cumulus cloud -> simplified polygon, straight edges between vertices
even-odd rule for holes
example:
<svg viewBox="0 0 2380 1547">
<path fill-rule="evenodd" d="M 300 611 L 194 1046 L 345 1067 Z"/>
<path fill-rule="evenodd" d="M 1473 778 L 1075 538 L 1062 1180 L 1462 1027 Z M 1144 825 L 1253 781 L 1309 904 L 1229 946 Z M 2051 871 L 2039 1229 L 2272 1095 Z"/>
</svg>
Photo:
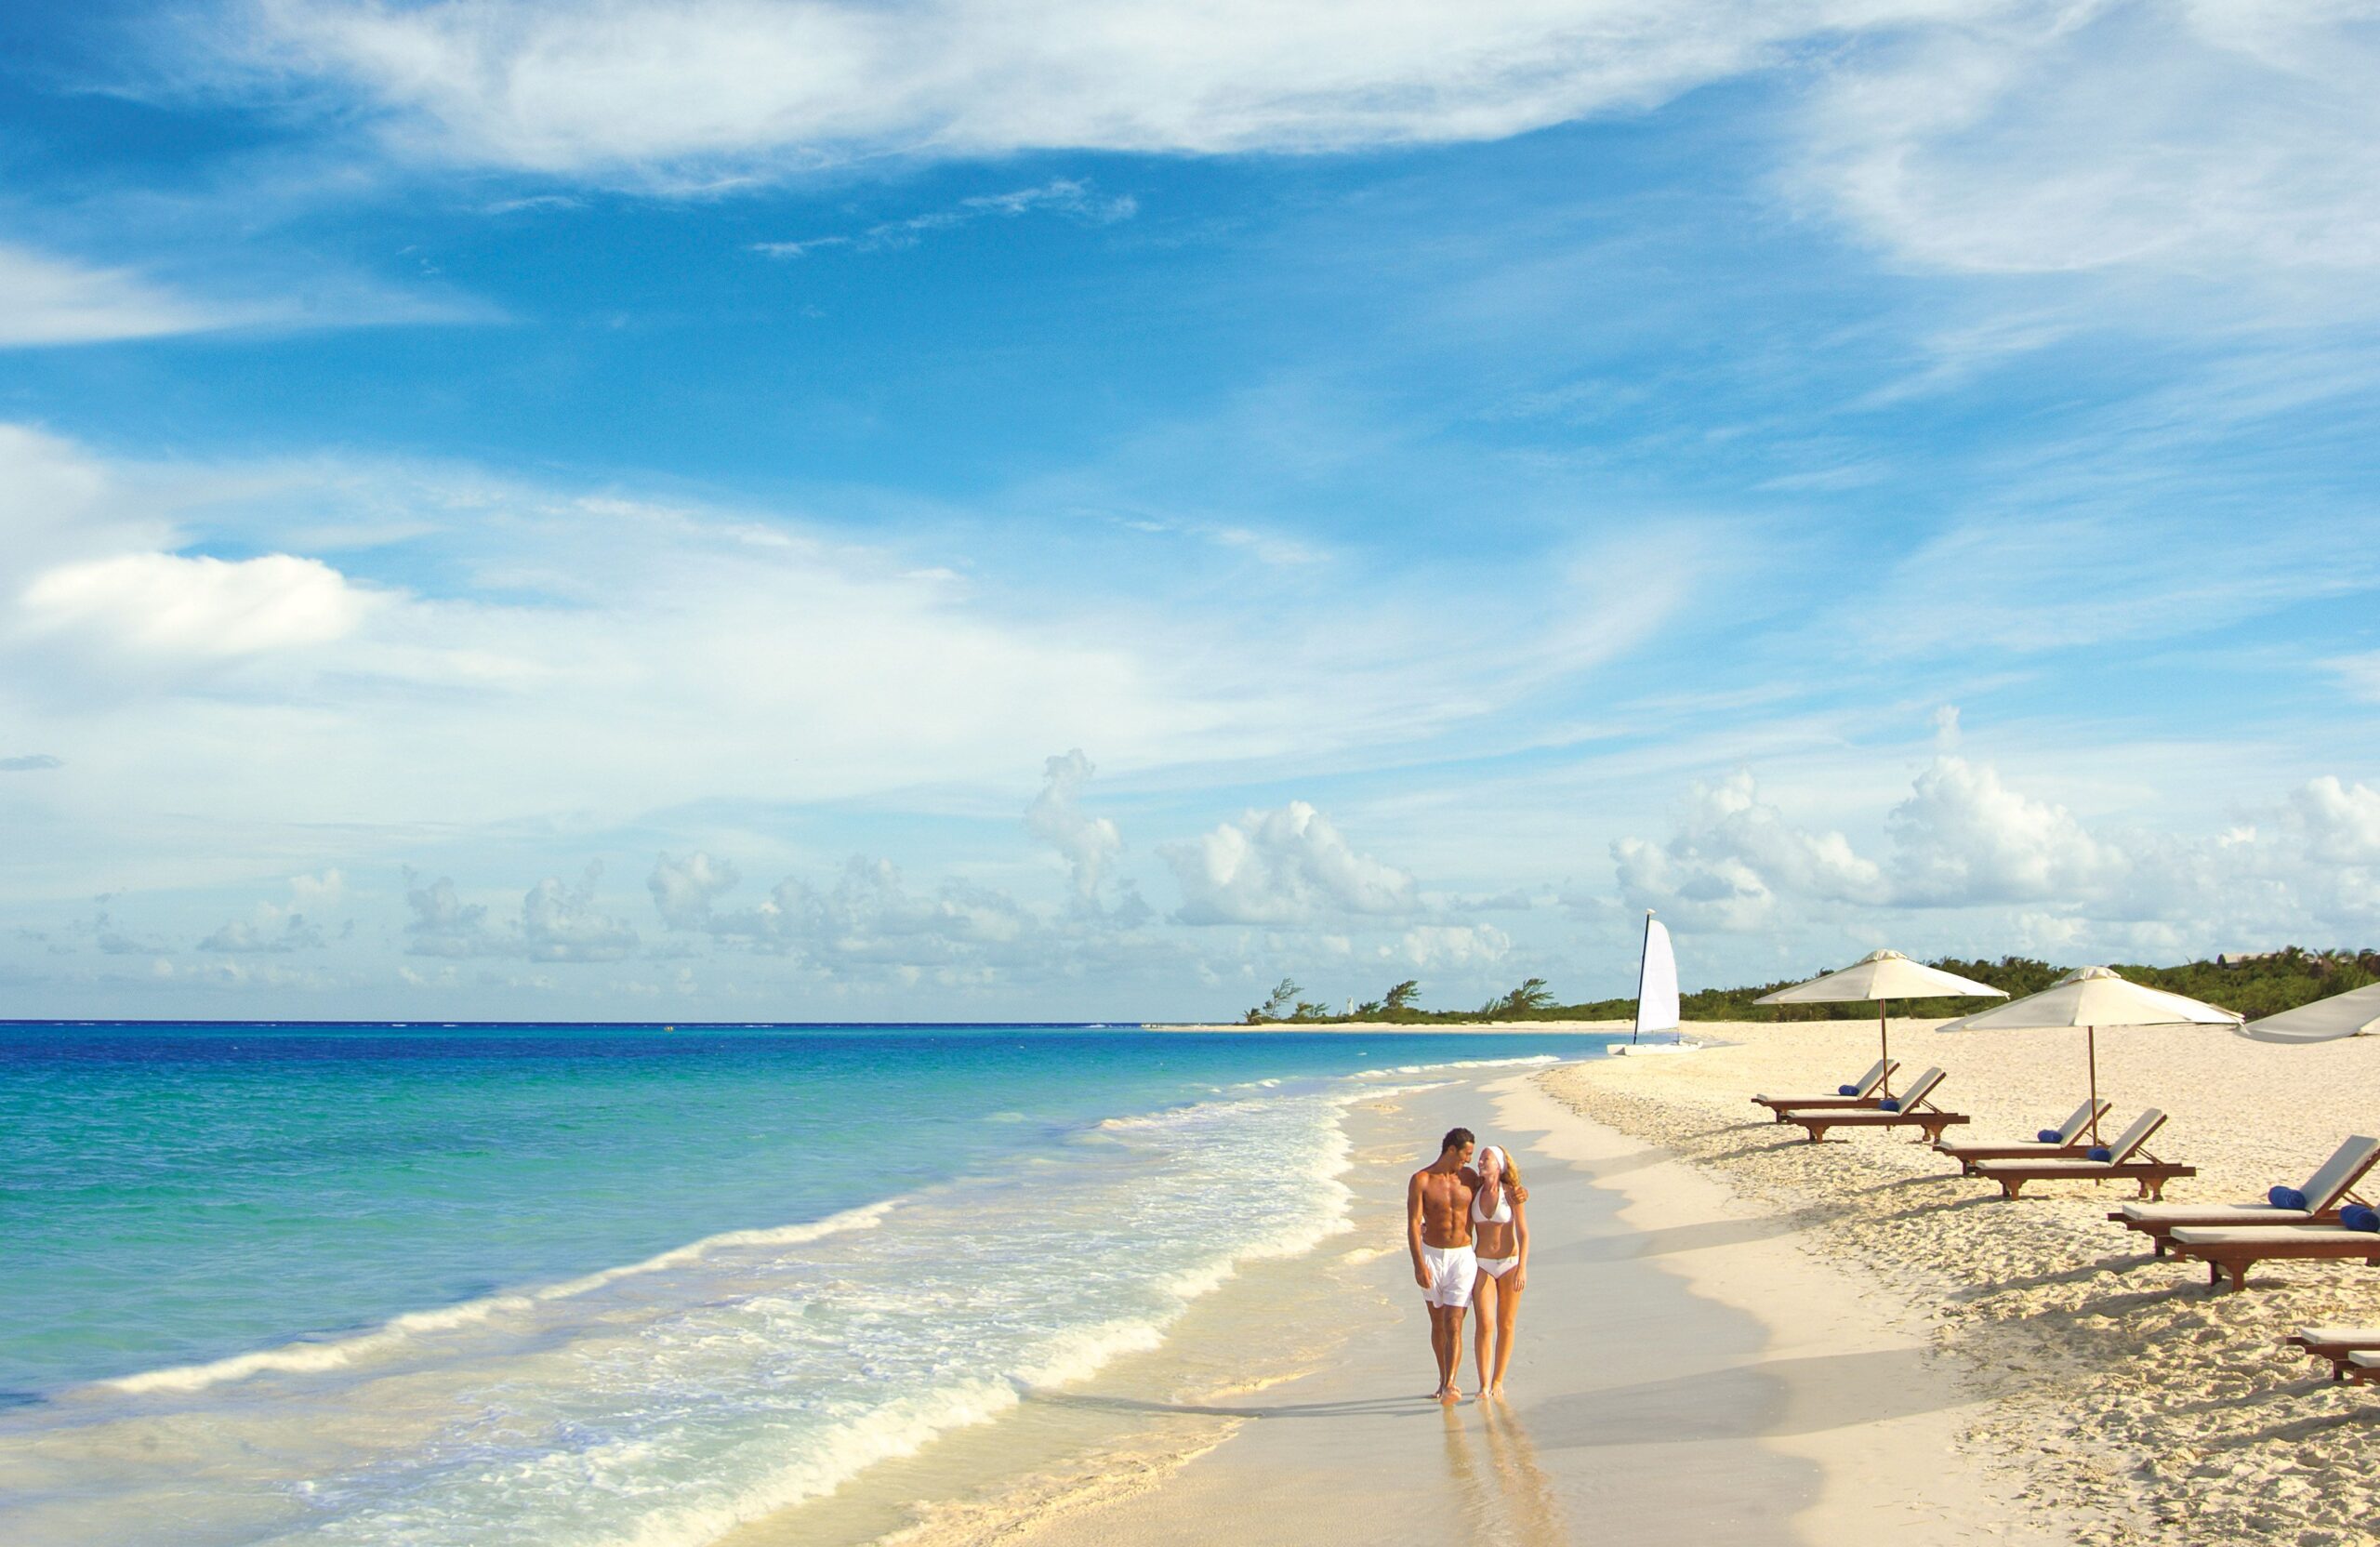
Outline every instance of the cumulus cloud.
<svg viewBox="0 0 2380 1547">
<path fill-rule="evenodd" d="M 51 569 L 35 576 L 20 599 L 25 627 L 35 633 L 83 632 L 115 652 L 172 658 L 227 658 L 330 642 L 354 630 L 368 604 L 364 594 L 322 561 L 277 553 L 243 561 L 151 552 L 125 554 Z"/>
<path fill-rule="evenodd" d="M 1392 916 L 1412 912 L 1419 903 L 1412 876 L 1355 850 L 1328 820 L 1307 802 L 1293 801 L 1276 811 L 1251 811 L 1191 841 L 1160 845 L 1157 853 L 1170 868 L 1184 896 L 1174 919 L 1191 924 L 1298 924 L 1344 914 Z"/>
<path fill-rule="evenodd" d="M 617 961 L 635 950 L 639 937 L 633 927 L 599 910 L 596 892 L 602 870 L 601 862 L 591 862 L 576 885 L 567 886 L 553 877 L 540 880 L 523 899 L 520 933 L 526 955 L 533 960 L 557 962 Z"/>
<path fill-rule="evenodd" d="M 1124 851 L 1119 830 L 1112 819 L 1087 815 L 1078 805 L 1079 793 L 1096 771 L 1080 748 L 1045 760 L 1045 785 L 1026 812 L 1025 827 L 1037 839 L 1057 851 L 1069 866 L 1077 902 L 1088 905 L 1096 899 L 1104 871 Z"/>
<path fill-rule="evenodd" d="M 2380 920 L 2380 790 L 2327 775 L 2306 782 L 2247 822 L 2210 834 L 2097 830 L 2063 806 L 2013 789 L 1994 767 L 1942 755 L 1914 779 L 1910 795 L 1881 817 L 1889 842 L 1881 860 L 1861 857 L 1841 833 L 1804 829 L 1757 796 L 1748 774 L 1695 792 L 1665 843 L 1627 839 L 1612 846 L 1622 898 L 1633 907 L 1654 906 L 1688 931 L 1805 934 L 1823 926 L 1874 931 L 1910 909 L 1963 913 L 1993 950 L 2130 952 L 2155 959 L 2239 946 L 2241 936 L 2353 945 Z"/>
<path fill-rule="evenodd" d="M 511 954 L 515 946 L 488 925 L 485 906 L 463 903 L 451 879 L 443 876 L 424 884 L 412 884 L 418 879 L 408 871 L 406 900 L 414 917 L 404 928 L 408 954 L 440 958 L 464 958 Z"/>
<path fill-rule="evenodd" d="M 2007 787 L 1995 769 L 1952 756 L 1939 758 L 1915 780 L 1911 794 L 1886 819 L 1896 850 L 1891 897 L 1906 906 L 1964 906 L 2100 893 L 2119 885 L 2129 865 L 2123 853 L 2096 838 L 2065 808 L 2031 799 Z"/>
<path fill-rule="evenodd" d="M 703 930 L 710 923 L 712 901 L 738 884 L 741 875 L 733 863 L 697 851 L 681 860 L 665 853 L 659 855 L 646 883 L 666 928 L 672 930 Z"/>
<path fill-rule="evenodd" d="M 1382 945 L 1378 954 L 1382 959 L 1400 959 L 1420 970 L 1482 967 L 1501 960 L 1512 949 L 1511 936 L 1493 925 L 1420 924 L 1405 932 L 1395 947 Z"/>
<path fill-rule="evenodd" d="M 603 866 L 592 861 L 575 885 L 549 876 L 525 892 L 517 918 L 492 921 L 485 905 L 464 903 L 449 877 L 426 882 L 408 870 L 406 899 L 414 918 L 404 928 L 408 954 L 438 958 L 524 957 L 535 961 L 578 963 L 620 961 L 636 951 L 640 936 L 631 925 L 602 911 L 597 894 Z"/>
<path fill-rule="evenodd" d="M 302 913 L 284 913 L 265 904 L 255 919 L 228 921 L 198 942 L 197 950 L 233 954 L 285 954 L 296 951 L 322 948 L 326 944 L 321 928 L 310 922 Z"/>
<path fill-rule="evenodd" d="M 1882 901 L 1884 882 L 1879 866 L 1858 854 L 1841 832 L 1807 832 L 1791 823 L 1778 807 L 1760 800 L 1750 772 L 1739 772 L 1717 783 L 1693 786 L 1670 840 L 1658 845 L 1633 837 L 1618 840 L 1611 848 L 1623 898 L 1632 908 L 1657 907 L 1686 928 L 1743 932 L 1763 928 L 1776 916 L 1781 892 L 1838 903 Z"/>
</svg>

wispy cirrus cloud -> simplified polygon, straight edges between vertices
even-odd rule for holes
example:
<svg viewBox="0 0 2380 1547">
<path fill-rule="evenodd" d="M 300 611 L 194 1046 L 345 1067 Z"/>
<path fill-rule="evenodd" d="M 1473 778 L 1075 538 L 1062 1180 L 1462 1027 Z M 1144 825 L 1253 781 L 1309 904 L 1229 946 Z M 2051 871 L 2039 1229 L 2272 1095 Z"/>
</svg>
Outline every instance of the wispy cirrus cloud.
<svg viewBox="0 0 2380 1547">
<path fill-rule="evenodd" d="M 1131 218 L 1139 207 L 1130 195 L 1100 195 L 1085 180 L 1059 178 L 1030 188 L 962 199 L 953 206 L 873 225 L 855 234 L 833 234 L 793 241 L 753 243 L 751 250 L 774 258 L 802 258 L 821 250 L 840 247 L 865 253 L 914 247 L 929 235 L 988 218 L 1013 218 L 1032 213 L 1054 214 L 1090 224 L 1105 225 Z"/>
<path fill-rule="evenodd" d="M 0 348 L 40 348 L 121 341 L 220 330 L 261 323 L 274 316 L 273 308 L 251 303 L 219 303 L 194 298 L 127 267 L 93 266 L 20 245 L 0 243 Z"/>
</svg>

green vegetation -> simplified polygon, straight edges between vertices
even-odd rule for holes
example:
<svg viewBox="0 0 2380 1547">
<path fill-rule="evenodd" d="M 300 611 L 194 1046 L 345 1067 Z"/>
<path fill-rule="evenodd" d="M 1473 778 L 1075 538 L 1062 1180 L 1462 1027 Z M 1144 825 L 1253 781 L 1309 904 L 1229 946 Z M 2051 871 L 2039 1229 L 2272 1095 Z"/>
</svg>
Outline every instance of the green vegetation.
<svg viewBox="0 0 2380 1547">
<path fill-rule="evenodd" d="M 2380 981 L 2380 950 L 2314 951 L 2293 947 L 2233 962 L 2195 961 L 2169 968 L 2115 963 L 2115 970 L 2133 981 L 2195 998 L 2256 1018 Z M 1519 1020 L 1602 1021 L 1632 1019 L 1635 1008 L 1633 998 L 1559 1005 L 1541 978 L 1533 977 L 1474 1011 L 1416 1009 L 1421 985 L 1409 979 L 1356 1006 L 1353 1016 L 1330 1015 L 1323 1005 L 1302 1000 L 1304 990 L 1286 977 L 1263 1005 L 1248 1011 L 1245 1024 L 1342 1024 L 1351 1020 L 1421 1025 Z M 1858 1002 L 1758 1007 L 1753 999 L 1832 967 L 1818 963 L 1801 976 L 1756 985 L 1697 991 L 1681 997 L 1681 1015 L 1687 1021 L 1753 1021 L 1873 1018 L 1873 1005 Z M 2005 990 L 2014 998 L 2048 987 L 2069 969 L 2026 958 L 2008 957 L 1993 961 L 1943 959 L 1931 965 Z M 1949 1018 L 1988 1006 L 1974 998 L 1893 1001 L 1896 1015 Z"/>
</svg>

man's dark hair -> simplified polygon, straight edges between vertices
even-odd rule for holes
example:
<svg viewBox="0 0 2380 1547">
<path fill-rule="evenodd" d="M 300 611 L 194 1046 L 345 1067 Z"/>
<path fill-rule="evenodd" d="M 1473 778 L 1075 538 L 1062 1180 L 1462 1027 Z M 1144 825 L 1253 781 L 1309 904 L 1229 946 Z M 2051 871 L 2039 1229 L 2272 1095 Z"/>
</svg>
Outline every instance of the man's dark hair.
<svg viewBox="0 0 2380 1547">
<path fill-rule="evenodd" d="M 1475 1144 L 1475 1137 L 1468 1129 L 1458 1127 L 1448 1130 L 1442 1141 L 1442 1154 L 1455 1150 L 1463 1145 Z"/>
</svg>

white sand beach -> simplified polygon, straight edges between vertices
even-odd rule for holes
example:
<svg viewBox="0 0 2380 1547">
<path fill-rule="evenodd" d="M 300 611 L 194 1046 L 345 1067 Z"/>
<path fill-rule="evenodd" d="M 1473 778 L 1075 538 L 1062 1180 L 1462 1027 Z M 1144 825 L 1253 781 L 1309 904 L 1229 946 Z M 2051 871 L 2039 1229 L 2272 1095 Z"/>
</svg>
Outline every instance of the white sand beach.
<svg viewBox="0 0 2380 1547">
<path fill-rule="evenodd" d="M 1716 1044 L 1685 1058 L 1586 1060 L 1534 1074 L 1461 1081 L 1373 1104 L 1357 1117 L 1357 1229 L 1305 1259 L 1261 1266 L 1218 1294 L 1157 1353 L 1120 1361 L 1085 1386 L 1028 1401 L 1018 1430 L 980 1442 L 1012 1457 L 1017 1434 L 1039 1435 L 1044 1465 L 928 1511 L 894 1537 L 915 1547 L 977 1541 L 1077 1547 L 1101 1542 L 1825 1542 L 2345 1543 L 2375 1540 L 2372 1446 L 2380 1394 L 2334 1384 L 2280 1339 L 2309 1321 L 2380 1321 L 2380 1276 L 2359 1265 L 2268 1264 L 2244 1292 L 2208 1296 L 2197 1265 L 2156 1261 L 2104 1216 L 2131 1188 L 2067 1183 L 2009 1204 L 1924 1145 L 1880 1133 L 1815 1147 L 1749 1104 L 1754 1091 L 1824 1088 L 1873 1058 L 1872 1022 L 1691 1027 Z M 2202 1168 L 2171 1197 L 2220 1202 L 2301 1180 L 2344 1137 L 2380 1115 L 2380 1042 L 2282 1049 L 2194 1030 L 2117 1032 L 2100 1039 L 2101 1082 L 2120 1122 L 2151 1103 L 2175 1114 L 2159 1150 Z M 1507 1402 L 1431 1404 L 1423 1329 L 1399 1241 L 1401 1177 L 1455 1120 L 1512 1143 L 1529 1166 L 1536 1262 Z M 1967 1133 L 2027 1136 L 2074 1105 L 2083 1078 L 2079 1033 L 1936 1036 L 1930 1023 L 1895 1023 L 1897 1057 L 1948 1069 L 1944 1104 L 1975 1116 Z"/>
</svg>

